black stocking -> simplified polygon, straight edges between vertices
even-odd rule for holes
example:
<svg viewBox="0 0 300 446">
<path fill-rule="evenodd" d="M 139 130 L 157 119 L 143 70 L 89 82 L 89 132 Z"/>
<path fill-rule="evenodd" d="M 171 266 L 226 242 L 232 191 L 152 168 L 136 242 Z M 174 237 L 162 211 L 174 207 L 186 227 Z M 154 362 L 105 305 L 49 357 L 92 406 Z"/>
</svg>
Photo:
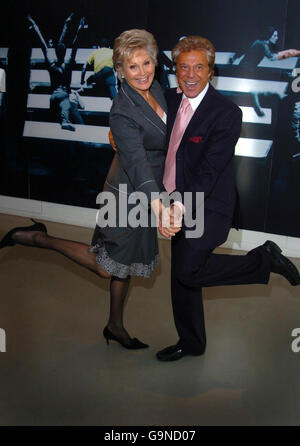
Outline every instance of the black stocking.
<svg viewBox="0 0 300 446">
<path fill-rule="evenodd" d="M 107 325 L 110 331 L 125 344 L 129 344 L 131 339 L 128 333 L 124 328 L 123 323 L 123 315 L 124 305 L 130 282 L 130 276 L 124 279 L 113 276 L 112 278 L 96 261 L 96 255 L 89 252 L 89 246 L 79 242 L 52 237 L 42 232 L 32 231 L 18 231 L 13 236 L 15 242 L 23 245 L 55 250 L 85 267 L 95 272 L 102 277 L 106 278 L 111 277 L 110 286 L 110 311 L 109 320 Z"/>
<path fill-rule="evenodd" d="M 109 278 L 110 274 L 105 271 L 96 261 L 96 254 L 92 253 L 89 253 L 89 246 L 80 242 L 52 237 L 42 232 L 36 231 L 27 231 L 29 232 L 18 231 L 12 236 L 16 243 L 28 246 L 33 246 L 41 248 L 54 250 L 64 255 L 79 264 L 89 269 L 104 278 Z"/>
<path fill-rule="evenodd" d="M 127 332 L 124 328 L 123 323 L 123 313 L 124 305 L 126 297 L 130 282 L 130 275 L 125 279 L 123 279 L 113 276 L 110 282 L 110 309 L 109 320 L 107 325 L 110 331 L 121 340 L 125 344 L 129 343 L 131 338 Z"/>
</svg>

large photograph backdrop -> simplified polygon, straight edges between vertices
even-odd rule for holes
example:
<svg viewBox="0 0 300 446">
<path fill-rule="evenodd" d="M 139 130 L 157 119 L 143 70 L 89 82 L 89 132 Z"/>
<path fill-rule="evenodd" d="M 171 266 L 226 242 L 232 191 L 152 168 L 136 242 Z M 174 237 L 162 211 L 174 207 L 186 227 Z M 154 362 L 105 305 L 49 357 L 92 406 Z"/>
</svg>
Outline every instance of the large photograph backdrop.
<svg viewBox="0 0 300 446">
<path fill-rule="evenodd" d="M 170 59 L 171 49 L 178 39 L 185 35 L 198 34 L 209 38 L 216 47 L 216 69 L 212 83 L 217 90 L 226 95 L 243 110 L 243 123 L 241 137 L 237 145 L 235 156 L 238 189 L 240 194 L 242 228 L 300 237 L 300 134 L 299 129 L 300 107 L 300 67 L 299 56 L 278 60 L 273 55 L 285 49 L 300 49 L 300 35 L 299 30 L 300 4 L 298 0 L 256 0 L 240 2 L 233 0 L 208 2 L 191 0 L 182 1 L 118 1 L 111 2 L 87 1 L 53 1 L 49 2 L 31 1 L 21 6 L 14 1 L 6 6 L 3 15 L 4 28 L 0 32 L 0 62 L 7 74 L 7 93 L 1 109 L 1 175 L 0 194 L 92 208 L 96 207 L 96 196 L 102 188 L 114 153 L 108 143 L 108 118 L 111 102 L 118 89 L 117 79 L 111 67 L 111 50 L 113 41 L 124 29 L 145 28 L 155 34 L 160 50 L 156 77 L 165 89 L 176 85 L 175 73 Z M 60 55 L 60 43 L 66 44 L 67 50 L 63 75 L 71 91 L 58 91 L 56 75 L 50 67 Z"/>
</svg>

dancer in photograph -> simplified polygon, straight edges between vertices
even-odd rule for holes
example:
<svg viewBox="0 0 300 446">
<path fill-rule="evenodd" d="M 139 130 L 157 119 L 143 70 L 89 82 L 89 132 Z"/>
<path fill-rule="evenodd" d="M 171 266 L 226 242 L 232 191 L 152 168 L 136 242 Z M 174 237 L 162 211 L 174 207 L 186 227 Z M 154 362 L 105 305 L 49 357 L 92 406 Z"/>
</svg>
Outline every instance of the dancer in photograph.
<svg viewBox="0 0 300 446">
<path fill-rule="evenodd" d="M 300 54 L 300 50 L 294 49 L 289 49 L 281 51 L 277 51 L 277 44 L 279 36 L 278 30 L 271 26 L 267 28 L 266 35 L 264 39 L 258 39 L 253 42 L 249 48 L 245 53 L 242 59 L 239 64 L 240 67 L 246 67 L 250 71 L 255 69 L 265 56 L 272 61 L 283 60 L 292 57 L 296 57 Z M 232 63 L 242 55 L 237 53 L 232 57 Z"/>
<path fill-rule="evenodd" d="M 300 211 L 299 207 L 300 187 L 300 94 L 297 87 L 297 81 L 292 71 L 289 76 L 290 80 L 287 89 L 286 95 L 279 105 L 278 112 L 278 123 L 272 148 L 272 169 L 270 181 L 270 191 L 268 207 L 268 220 L 276 232 L 283 233 L 287 226 L 287 220 L 290 233 L 296 237 L 300 235 Z"/>
<path fill-rule="evenodd" d="M 83 86 L 85 83 L 85 76 L 88 65 L 93 65 L 93 69 L 94 73 L 87 78 L 86 83 L 87 87 L 96 88 L 103 83 L 106 85 L 109 91 L 111 99 L 115 97 L 117 93 L 117 84 L 115 74 L 113 67 L 113 50 L 109 46 L 108 39 L 104 38 L 100 40 L 99 47 L 92 52 L 83 66 L 81 74 L 81 85 Z"/>
<path fill-rule="evenodd" d="M 300 55 L 300 50 L 294 49 L 289 49 L 281 51 L 277 51 L 277 44 L 279 37 L 278 30 L 273 27 L 268 27 L 266 31 L 266 35 L 264 39 L 256 39 L 246 51 L 238 65 L 238 71 L 246 75 L 250 78 L 256 77 L 257 72 L 257 68 L 260 62 L 266 57 L 271 61 L 282 60 L 292 57 L 296 57 Z M 260 103 L 260 95 L 267 95 L 269 92 L 252 92 L 253 102 L 253 106 L 258 116 L 263 117 L 265 114 Z M 240 51 L 234 55 L 229 61 L 233 63 L 243 55 Z"/>
<path fill-rule="evenodd" d="M 72 131 L 77 130 L 72 123 L 85 124 L 79 112 L 73 113 L 74 109 L 72 106 L 69 96 L 71 92 L 70 89 L 72 74 L 72 70 L 78 46 L 78 38 L 79 32 L 85 27 L 85 17 L 81 18 L 74 38 L 72 43 L 71 54 L 69 58 L 66 58 L 66 47 L 63 42 L 67 29 L 68 25 L 72 18 L 72 13 L 65 21 L 62 33 L 58 43 L 55 49 L 57 60 L 53 60 L 50 56 L 49 49 L 41 32 L 38 26 L 29 14 L 27 17 L 40 41 L 50 78 L 51 93 L 50 102 L 50 107 L 58 117 L 62 129 Z"/>
</svg>

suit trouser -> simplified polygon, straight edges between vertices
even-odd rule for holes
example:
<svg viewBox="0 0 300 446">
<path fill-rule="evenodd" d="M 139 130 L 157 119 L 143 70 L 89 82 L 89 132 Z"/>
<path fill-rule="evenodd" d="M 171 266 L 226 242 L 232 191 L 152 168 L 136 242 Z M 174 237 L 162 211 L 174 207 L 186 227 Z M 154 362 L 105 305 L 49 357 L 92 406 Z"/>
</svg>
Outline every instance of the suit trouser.
<svg viewBox="0 0 300 446">
<path fill-rule="evenodd" d="M 212 254 L 213 248 L 207 248 L 208 229 L 204 234 L 203 241 L 193 242 L 185 238 L 183 230 L 179 232 L 172 240 L 171 284 L 172 302 L 175 323 L 179 336 L 179 342 L 189 353 L 200 354 L 204 352 L 206 347 L 206 338 L 202 294 L 202 287 L 249 284 L 264 284 L 268 283 L 271 267 L 271 262 L 267 252 L 262 246 L 256 248 L 244 255 Z"/>
</svg>

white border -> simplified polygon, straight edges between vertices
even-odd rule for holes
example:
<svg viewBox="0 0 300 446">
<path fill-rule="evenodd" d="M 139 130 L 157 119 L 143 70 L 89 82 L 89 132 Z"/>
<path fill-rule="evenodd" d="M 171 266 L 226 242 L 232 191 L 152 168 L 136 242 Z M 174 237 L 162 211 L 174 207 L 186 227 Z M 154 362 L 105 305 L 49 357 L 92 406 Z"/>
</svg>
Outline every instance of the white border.
<svg viewBox="0 0 300 446">
<path fill-rule="evenodd" d="M 0 195 L 0 213 L 27 217 L 84 227 L 95 228 L 97 210 L 95 209 L 71 206 L 39 201 L 12 197 Z M 291 257 L 300 258 L 300 238 L 291 237 L 246 230 L 238 230 L 232 229 L 226 242 L 222 247 L 231 249 L 248 251 L 263 243 L 267 240 L 272 240 L 280 246 L 284 254 Z"/>
</svg>

